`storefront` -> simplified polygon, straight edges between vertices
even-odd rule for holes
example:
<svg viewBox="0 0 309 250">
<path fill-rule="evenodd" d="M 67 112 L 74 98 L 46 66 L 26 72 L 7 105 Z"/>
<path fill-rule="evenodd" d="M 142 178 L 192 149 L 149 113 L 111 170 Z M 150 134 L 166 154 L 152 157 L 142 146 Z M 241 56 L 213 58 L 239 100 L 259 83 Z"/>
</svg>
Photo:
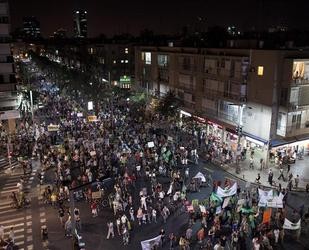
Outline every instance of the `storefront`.
<svg viewBox="0 0 309 250">
<path fill-rule="evenodd" d="M 279 156 L 277 155 L 283 156 L 281 157 L 287 156 L 296 160 L 296 156 L 301 157 L 308 153 L 309 151 L 309 139 L 299 140 L 298 141 L 296 137 L 289 141 L 277 140 L 273 140 L 271 146 L 272 144 L 272 148 L 270 150 L 271 155 L 274 157 Z"/>
</svg>

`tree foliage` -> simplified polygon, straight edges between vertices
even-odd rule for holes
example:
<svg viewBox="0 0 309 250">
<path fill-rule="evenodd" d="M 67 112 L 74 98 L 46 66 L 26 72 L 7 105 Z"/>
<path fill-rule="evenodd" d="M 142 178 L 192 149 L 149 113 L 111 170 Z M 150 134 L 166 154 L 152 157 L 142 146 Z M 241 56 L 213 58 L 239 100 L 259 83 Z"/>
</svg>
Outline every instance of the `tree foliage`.
<svg viewBox="0 0 309 250">
<path fill-rule="evenodd" d="M 156 108 L 156 111 L 160 113 L 165 116 L 167 116 L 174 117 L 177 113 L 177 111 L 181 104 L 180 100 L 177 98 L 173 92 L 169 91 L 159 102 L 159 104 Z"/>
</svg>

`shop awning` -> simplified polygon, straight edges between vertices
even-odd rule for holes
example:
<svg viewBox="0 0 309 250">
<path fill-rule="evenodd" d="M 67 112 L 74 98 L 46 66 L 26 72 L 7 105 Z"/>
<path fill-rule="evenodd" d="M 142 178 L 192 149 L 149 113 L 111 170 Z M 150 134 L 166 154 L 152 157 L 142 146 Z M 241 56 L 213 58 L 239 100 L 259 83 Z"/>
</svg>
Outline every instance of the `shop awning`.
<svg viewBox="0 0 309 250">
<path fill-rule="evenodd" d="M 253 139 L 263 143 L 266 144 L 268 143 L 268 140 L 266 140 L 257 136 L 251 134 L 246 132 L 243 132 L 242 134 Z"/>
<path fill-rule="evenodd" d="M 285 139 L 275 139 L 271 140 L 269 147 L 272 148 L 280 146 L 287 144 L 289 144 L 297 141 L 295 137 L 291 137 L 293 138 Z"/>
</svg>

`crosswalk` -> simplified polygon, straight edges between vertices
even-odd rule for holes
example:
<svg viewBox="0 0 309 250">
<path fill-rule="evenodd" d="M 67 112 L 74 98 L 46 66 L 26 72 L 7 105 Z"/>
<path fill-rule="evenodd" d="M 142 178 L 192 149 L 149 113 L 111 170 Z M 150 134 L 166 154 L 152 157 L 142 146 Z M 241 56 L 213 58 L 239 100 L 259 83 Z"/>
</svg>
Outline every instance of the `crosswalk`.
<svg viewBox="0 0 309 250">
<path fill-rule="evenodd" d="M 36 188 L 32 188 L 32 184 L 34 180 L 36 173 L 36 168 L 26 177 L 24 177 L 24 192 L 26 193 L 26 197 L 30 200 L 30 207 L 17 209 L 13 205 L 12 201 L 10 198 L 11 193 L 19 190 L 17 183 L 19 182 L 22 175 L 21 171 L 14 171 L 6 175 L 6 179 L 1 187 L 0 196 L 0 223 L 4 228 L 5 238 L 8 238 L 11 229 L 11 227 L 14 233 L 14 242 L 20 250 L 48 249 L 48 246 L 44 246 L 41 241 L 39 241 L 40 245 L 34 241 L 33 237 L 33 233 L 40 234 L 40 227 L 42 224 L 46 224 L 46 215 L 43 207 L 39 207 L 39 211 L 35 210 L 32 211 L 31 202 L 36 195 Z M 0 160 L 0 167 L 6 168 L 10 168 L 2 162 Z M 34 221 L 38 221 L 39 225 L 35 225 Z"/>
<path fill-rule="evenodd" d="M 16 169 L 20 165 L 18 161 L 15 159 L 11 159 L 11 164 L 7 158 L 5 158 L 1 157 L 0 160 L 0 172 L 4 173 L 8 173 L 12 172 L 12 168 L 14 173 L 15 168 Z"/>
</svg>

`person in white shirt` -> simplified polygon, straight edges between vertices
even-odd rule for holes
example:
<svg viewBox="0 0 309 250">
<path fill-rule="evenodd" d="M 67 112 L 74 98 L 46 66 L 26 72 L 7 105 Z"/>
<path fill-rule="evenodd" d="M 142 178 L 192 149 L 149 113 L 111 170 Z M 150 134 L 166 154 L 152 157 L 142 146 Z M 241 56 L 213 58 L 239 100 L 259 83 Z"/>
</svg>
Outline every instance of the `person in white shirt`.
<svg viewBox="0 0 309 250">
<path fill-rule="evenodd" d="M 145 209 L 146 210 L 147 210 L 146 197 L 144 196 L 142 196 L 140 200 L 141 202 L 141 207 Z"/>
<path fill-rule="evenodd" d="M 275 239 L 275 243 L 278 244 L 280 231 L 279 230 L 277 227 L 276 230 L 275 228 L 273 232 L 274 232 Z"/>
<path fill-rule="evenodd" d="M 157 223 L 157 217 L 156 219 L 157 212 L 153 207 L 152 212 L 152 221 L 156 223 Z"/>
<path fill-rule="evenodd" d="M 111 234 L 112 238 L 114 238 L 114 226 L 113 222 L 109 222 L 107 223 L 108 229 L 107 239 L 111 238 L 110 237 Z"/>
</svg>

